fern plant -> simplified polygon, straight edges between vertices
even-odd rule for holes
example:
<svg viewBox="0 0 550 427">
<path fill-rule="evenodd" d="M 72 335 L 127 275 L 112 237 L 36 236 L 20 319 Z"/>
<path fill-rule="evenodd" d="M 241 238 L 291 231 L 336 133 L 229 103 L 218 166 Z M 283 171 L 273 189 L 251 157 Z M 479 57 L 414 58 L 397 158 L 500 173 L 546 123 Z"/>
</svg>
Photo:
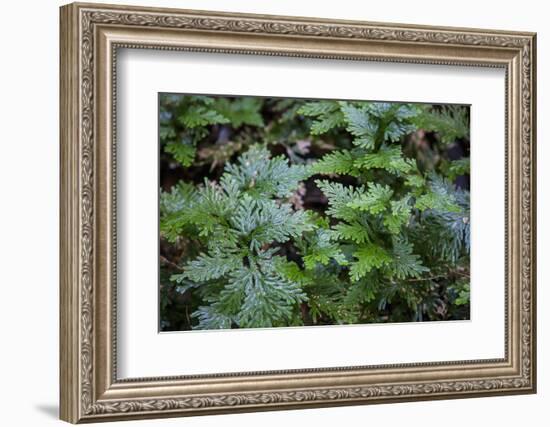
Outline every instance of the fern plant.
<svg viewBox="0 0 550 427">
<path fill-rule="evenodd" d="M 207 180 L 199 188 L 178 187 L 170 193 L 163 194 L 161 198 L 164 208 L 160 231 L 174 242 L 187 228 L 187 235 L 195 236 L 196 243 L 203 248 L 199 255 L 182 266 L 183 272 L 172 276 L 172 280 L 180 285 L 180 292 L 194 287 L 208 305 L 201 306 L 192 314 L 199 319 L 198 328 L 252 327 L 282 325 L 290 322 L 298 304 L 307 298 L 298 283 L 287 280 L 276 268 L 280 256 L 276 254 L 280 246 L 292 239 L 298 238 L 305 232 L 313 228 L 306 211 L 295 211 L 284 199 L 290 197 L 306 174 L 305 166 L 291 165 L 282 157 L 270 158 L 270 153 L 264 148 L 254 145 L 233 164 L 227 164 L 218 184 Z"/>
<path fill-rule="evenodd" d="M 204 154 L 214 156 L 222 154 L 224 160 L 240 148 L 236 141 L 227 145 L 229 125 L 233 130 L 244 126 L 255 127 L 260 127 L 264 125 L 261 110 L 263 103 L 261 98 L 246 97 L 236 98 L 190 95 L 182 96 L 166 94 L 160 100 L 160 140 L 164 148 L 164 152 L 170 154 L 180 164 L 187 167 L 192 165 L 196 159 L 197 147 L 200 143 L 209 142 L 218 145 L 217 150 L 206 150 Z M 217 132 L 212 132 L 215 125 Z"/>
<path fill-rule="evenodd" d="M 324 101 L 321 107 L 316 103 L 305 105 L 300 112 L 315 118 L 310 131 L 316 135 L 338 127 L 346 129 L 352 136 L 352 147 L 327 154 L 311 167 L 312 173 L 327 175 L 332 179 L 319 179 L 315 181 L 328 200 L 329 207 L 326 212 L 331 220 L 330 239 L 339 245 L 339 252 L 346 253 L 346 269 L 350 283 L 357 283 L 348 288 L 348 292 L 357 293 L 353 286 L 364 288 L 362 292 L 379 303 L 388 302 L 388 290 L 398 287 L 400 296 L 406 298 L 411 312 L 417 318 L 421 318 L 423 297 L 419 284 L 429 284 L 446 268 L 453 273 L 468 269 L 469 241 L 469 202 L 467 193 L 455 187 L 434 170 L 421 172 L 415 159 L 404 156 L 402 148 L 403 138 L 417 130 L 420 124 L 427 128 L 432 124 L 439 129 L 445 120 L 446 129 L 453 137 L 460 133 L 463 117 L 454 117 L 447 110 L 438 113 L 413 104 L 360 103 Z M 449 177 L 468 172 L 469 163 L 458 161 L 449 168 Z M 354 184 L 348 185 L 342 183 L 343 178 Z M 327 114 L 337 119 L 327 121 Z M 459 261 L 462 256 L 465 260 L 462 266 Z M 453 118 L 458 122 L 453 128 Z M 315 252 L 306 256 L 315 257 Z M 450 137 L 443 135 L 444 140 Z"/>
<path fill-rule="evenodd" d="M 434 106 L 398 103 L 187 96 L 169 96 L 161 100 L 161 151 L 174 164 L 160 196 L 161 268 L 161 317 L 165 328 L 213 329 L 455 319 L 469 317 L 469 194 L 467 188 L 456 183 L 470 172 L 468 156 L 451 160 L 448 151 L 460 141 L 469 141 L 468 111 L 463 106 Z"/>
</svg>

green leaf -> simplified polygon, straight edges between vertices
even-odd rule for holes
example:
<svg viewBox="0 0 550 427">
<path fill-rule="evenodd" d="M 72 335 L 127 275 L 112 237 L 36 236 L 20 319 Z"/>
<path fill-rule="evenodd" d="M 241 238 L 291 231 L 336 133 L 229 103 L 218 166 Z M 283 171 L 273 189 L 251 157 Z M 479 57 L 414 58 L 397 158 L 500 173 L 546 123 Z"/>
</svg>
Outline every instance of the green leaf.
<svg viewBox="0 0 550 427">
<path fill-rule="evenodd" d="M 370 149 L 374 148 L 375 140 L 379 125 L 377 120 L 373 120 L 367 110 L 358 108 L 351 104 L 346 102 L 340 102 L 340 107 L 347 123 L 346 129 L 356 138 L 353 141 L 354 145 L 366 149 Z"/>
<path fill-rule="evenodd" d="M 179 212 L 180 218 L 187 223 L 192 224 L 198 227 L 200 236 L 209 236 L 227 226 L 229 217 L 235 206 L 235 201 L 228 197 L 222 190 L 222 189 L 213 183 L 205 181 L 205 184 L 198 189 L 195 201 L 193 205 L 187 206 Z"/>
<path fill-rule="evenodd" d="M 173 126 L 166 124 L 162 124 L 162 122 L 159 128 L 159 136 L 161 141 L 163 142 L 167 142 L 176 138 L 176 133 L 173 127 Z"/>
<path fill-rule="evenodd" d="M 187 128 L 193 128 L 201 126 L 205 126 L 215 124 L 220 124 L 229 123 L 229 119 L 214 110 L 202 105 L 191 105 L 182 112 L 182 114 L 178 117 L 178 121 Z"/>
<path fill-rule="evenodd" d="M 334 243 L 330 238 L 334 236 L 331 231 L 323 229 L 317 229 L 310 238 L 307 248 L 303 254 L 303 260 L 307 270 L 313 270 L 317 264 L 326 265 L 333 259 L 341 265 L 347 265 L 347 260 L 338 244 Z"/>
<path fill-rule="evenodd" d="M 438 108 L 424 108 L 421 114 L 414 118 L 415 125 L 420 129 L 436 132 L 443 143 L 448 144 L 462 138 L 469 138 L 469 110 L 461 106 L 443 106 Z"/>
<path fill-rule="evenodd" d="M 470 303 L 470 282 L 468 281 L 461 281 L 458 285 L 458 296 L 454 302 L 455 305 L 460 306 L 465 305 Z"/>
<path fill-rule="evenodd" d="M 213 232 L 223 220 L 223 214 L 228 208 L 231 209 L 230 204 L 226 201 L 224 196 L 215 188 L 208 184 L 203 188 L 195 189 L 192 184 L 180 182 L 177 186 L 173 187 L 169 193 L 161 192 L 160 197 L 160 231 L 162 236 L 171 242 L 175 242 L 184 231 L 189 231 L 190 227 L 197 226 L 199 235 L 205 236 Z"/>
<path fill-rule="evenodd" d="M 423 273 L 431 271 L 427 267 L 423 266 L 420 256 L 413 253 L 413 248 L 411 244 L 403 241 L 395 241 L 392 253 L 392 260 L 386 269 L 386 275 L 392 278 L 396 278 L 400 280 L 403 280 L 407 278 L 419 278 Z"/>
<path fill-rule="evenodd" d="M 319 135 L 324 134 L 333 129 L 341 125 L 343 121 L 341 114 L 336 112 L 326 116 L 320 118 L 312 123 L 310 131 L 312 135 Z"/>
<path fill-rule="evenodd" d="M 275 261 L 274 265 L 277 272 L 288 281 L 298 283 L 302 287 L 310 285 L 314 283 L 315 276 L 311 274 L 306 270 L 301 269 L 295 262 L 289 261 L 281 257 L 274 257 Z"/>
<path fill-rule="evenodd" d="M 319 263 L 323 265 L 327 265 L 330 261 L 332 259 L 336 260 L 340 265 L 346 265 L 347 263 L 344 255 L 340 249 L 337 245 L 330 245 L 316 248 L 315 252 L 304 256 L 303 258 L 306 269 L 311 270 Z"/>
<path fill-rule="evenodd" d="M 425 180 L 423 176 L 419 175 L 415 175 L 409 174 L 406 178 L 405 184 L 410 187 L 416 188 L 420 188 L 424 187 L 425 184 Z"/>
<path fill-rule="evenodd" d="M 261 114 L 261 110 L 263 103 L 262 98 L 248 97 L 239 97 L 231 100 L 227 98 L 217 98 L 213 108 L 222 116 L 229 120 L 229 121 L 233 127 L 238 128 L 244 124 L 247 125 L 259 127 L 264 126 L 263 118 Z"/>
<path fill-rule="evenodd" d="M 179 162 L 182 166 L 187 167 L 191 166 L 195 157 L 196 150 L 194 146 L 183 142 L 172 142 L 165 145 L 164 151 L 173 155 L 174 159 Z"/>
<path fill-rule="evenodd" d="M 193 203 L 196 196 L 195 186 L 191 183 L 181 181 L 172 187 L 169 192 L 160 190 L 159 205 L 161 216 L 180 211 L 185 207 Z"/>
<path fill-rule="evenodd" d="M 355 145 L 368 149 L 374 148 L 376 140 L 398 142 L 402 137 L 415 131 L 417 127 L 409 121 L 420 112 L 415 106 L 410 104 L 386 103 L 366 103 L 361 109 L 349 103 L 342 102 L 340 105 L 348 124 L 346 129 L 357 138 L 353 141 Z"/>
<path fill-rule="evenodd" d="M 351 264 L 350 273 L 350 277 L 352 281 L 357 281 L 363 277 L 373 269 L 377 269 L 390 264 L 392 259 L 385 249 L 375 244 L 369 244 L 358 249 L 353 255 L 358 261 Z"/>
<path fill-rule="evenodd" d="M 270 159 L 270 152 L 264 147 L 254 145 L 245 153 L 241 155 L 236 163 L 226 163 L 224 174 L 220 180 L 223 188 L 227 190 L 231 188 L 233 192 L 238 191 L 244 191 L 252 197 L 261 198 L 274 196 L 281 197 L 288 197 L 298 188 L 300 181 L 306 178 L 310 173 L 304 165 L 295 165 L 289 166 L 288 160 L 281 156 Z"/>
<path fill-rule="evenodd" d="M 298 114 L 302 114 L 302 115 L 315 118 L 311 125 L 310 132 L 313 135 L 320 135 L 326 133 L 334 128 L 341 126 L 344 122 L 344 117 L 340 110 L 337 101 L 312 101 L 305 104 L 298 110 Z"/>
<path fill-rule="evenodd" d="M 354 158 L 351 152 L 347 150 L 341 150 L 343 151 L 338 151 L 324 155 L 321 159 L 311 165 L 310 170 L 311 174 L 348 174 L 352 176 L 357 176 L 358 172 L 354 165 Z"/>
<path fill-rule="evenodd" d="M 311 101 L 306 103 L 299 108 L 297 112 L 299 114 L 310 117 L 314 117 L 329 114 L 337 110 L 339 105 L 333 101 L 325 101 Z"/>
<path fill-rule="evenodd" d="M 383 222 L 384 224 L 392 234 L 399 234 L 403 225 L 407 223 L 410 217 L 411 213 L 411 207 L 409 203 L 410 198 L 408 196 L 398 201 L 390 201 L 391 209 L 391 213 L 385 217 Z"/>
<path fill-rule="evenodd" d="M 463 158 L 458 160 L 452 161 L 449 166 L 447 173 L 447 176 L 452 180 L 456 179 L 459 176 L 466 175 L 470 174 L 470 158 Z"/>
<path fill-rule="evenodd" d="M 368 136 L 365 136 L 361 137 L 357 137 L 352 141 L 354 145 L 364 149 L 369 150 L 374 148 L 375 142 L 374 137 Z"/>
<path fill-rule="evenodd" d="M 416 117 L 423 111 L 419 108 L 418 104 L 407 104 L 395 103 L 394 105 L 393 103 L 394 109 L 392 112 L 394 118 L 400 121 L 410 119 L 412 119 Z"/>
<path fill-rule="evenodd" d="M 383 212 L 388 208 L 390 199 L 393 194 L 393 192 L 389 186 L 375 183 L 369 183 L 367 193 L 363 194 L 356 198 L 351 202 L 346 205 L 352 208 L 370 212 L 372 214 L 377 214 Z"/>
<path fill-rule="evenodd" d="M 366 108 L 370 114 L 377 118 L 382 119 L 387 119 L 391 118 L 391 110 L 400 104 L 394 104 L 387 102 L 371 102 L 366 105 Z"/>
<path fill-rule="evenodd" d="M 460 212 L 463 210 L 455 202 L 454 196 L 447 194 L 443 194 L 439 193 L 429 190 L 428 192 L 422 195 L 416 200 L 415 207 L 421 211 L 429 209 L 451 212 Z"/>
<path fill-rule="evenodd" d="M 227 315 L 219 312 L 215 304 L 208 306 L 200 306 L 197 311 L 192 314 L 192 316 L 199 319 L 199 324 L 194 329 L 202 330 L 221 329 L 230 329 L 233 322 L 232 316 Z"/>
<path fill-rule="evenodd" d="M 388 140 L 394 142 L 399 141 L 402 137 L 411 133 L 416 130 L 416 126 L 411 124 L 396 122 L 390 122 L 384 131 L 384 140 Z"/>
<path fill-rule="evenodd" d="M 365 111 L 358 108 L 346 102 L 341 102 L 340 107 L 347 122 L 347 126 L 346 129 L 353 135 L 357 137 L 367 137 L 365 136 L 373 137 L 376 133 L 378 128 L 377 123 L 371 121 L 370 115 Z"/>
<path fill-rule="evenodd" d="M 307 299 L 298 284 L 286 280 L 277 274 L 272 264 L 263 263 L 260 268 L 254 267 L 241 269 L 232 273 L 230 282 L 223 291 L 227 295 L 243 293 L 244 299 L 236 320 L 240 327 L 270 327 L 280 321 L 290 318 L 294 306 Z"/>
<path fill-rule="evenodd" d="M 317 185 L 328 199 L 329 207 L 327 214 L 335 218 L 351 221 L 357 218 L 358 214 L 356 210 L 347 205 L 352 202 L 358 197 L 364 194 L 364 188 L 359 188 L 347 187 L 340 183 L 336 183 L 324 180 L 316 180 L 315 182 Z"/>
<path fill-rule="evenodd" d="M 213 254 L 202 254 L 194 260 L 187 264 L 184 268 L 184 273 L 173 275 L 173 281 L 180 283 L 182 279 L 186 278 L 199 283 L 221 278 L 229 273 L 242 267 L 242 256 L 238 254 L 227 253 L 226 251 L 218 250 L 213 250 Z"/>
<path fill-rule="evenodd" d="M 357 222 L 352 222 L 351 224 L 347 224 L 342 222 L 335 225 L 332 229 L 332 234 L 334 239 L 339 240 L 350 240 L 358 244 L 363 243 L 367 243 L 371 241 L 368 229 L 366 226 Z"/>
<path fill-rule="evenodd" d="M 242 236 L 249 241 L 249 246 L 251 249 L 258 250 L 264 245 L 274 243 L 284 243 L 293 237 L 297 237 L 306 231 L 312 230 L 313 226 L 309 221 L 308 214 L 304 211 L 293 212 L 289 204 L 278 204 L 272 200 L 268 200 L 254 199 L 245 194 L 240 201 L 235 212 L 231 217 L 230 222 L 234 229 Z"/>
<path fill-rule="evenodd" d="M 416 169 L 416 164 L 414 159 L 406 159 L 402 156 L 401 147 L 399 146 L 386 146 L 381 148 L 378 152 L 364 155 L 363 157 L 356 160 L 355 166 L 367 170 L 375 168 L 378 169 L 383 169 L 393 174 L 400 175 L 403 173 L 408 173 Z"/>
</svg>

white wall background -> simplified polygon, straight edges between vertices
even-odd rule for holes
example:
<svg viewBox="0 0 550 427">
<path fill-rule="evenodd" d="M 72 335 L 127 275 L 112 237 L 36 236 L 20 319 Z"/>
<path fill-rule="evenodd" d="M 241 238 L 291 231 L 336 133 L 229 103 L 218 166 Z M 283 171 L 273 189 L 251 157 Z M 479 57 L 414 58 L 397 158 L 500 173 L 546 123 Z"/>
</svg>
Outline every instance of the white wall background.
<svg viewBox="0 0 550 427">
<path fill-rule="evenodd" d="M 7 2 L 2 6 L 0 86 L 0 273 L 0 421 L 7 426 L 45 426 L 62 424 L 57 419 L 58 385 L 58 73 L 58 7 L 63 3 L 57 0 Z M 550 254 L 550 240 L 546 238 L 550 225 L 550 193 L 546 191 L 550 178 L 550 169 L 543 166 L 550 161 L 550 151 L 545 142 L 549 137 L 550 125 L 542 118 L 550 116 L 548 81 L 544 78 L 550 74 L 550 34 L 544 2 L 535 0 L 507 1 L 455 0 L 451 2 L 391 0 L 364 2 L 353 0 L 324 1 L 284 0 L 269 2 L 238 0 L 131 0 L 133 4 L 213 10 L 411 23 L 534 31 L 538 32 L 538 140 L 539 169 L 538 240 L 539 260 L 538 283 L 539 318 L 538 325 L 539 391 L 538 395 L 483 398 L 459 400 L 259 413 L 150 421 L 126 422 L 123 426 L 208 426 L 231 425 L 248 426 L 313 425 L 317 426 L 348 425 L 397 425 L 404 422 L 411 427 L 487 425 L 512 426 L 522 425 L 541 426 L 547 423 L 550 401 L 550 340 L 547 330 L 550 325 L 550 293 L 546 285 L 550 275 L 550 268 L 545 260 Z"/>
</svg>

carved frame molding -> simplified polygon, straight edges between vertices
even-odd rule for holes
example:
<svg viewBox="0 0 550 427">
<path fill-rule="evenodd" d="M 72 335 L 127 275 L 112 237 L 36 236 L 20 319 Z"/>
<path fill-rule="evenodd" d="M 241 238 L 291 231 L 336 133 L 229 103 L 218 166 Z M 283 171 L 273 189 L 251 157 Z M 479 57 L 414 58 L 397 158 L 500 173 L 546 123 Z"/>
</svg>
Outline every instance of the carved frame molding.
<svg viewBox="0 0 550 427">
<path fill-rule="evenodd" d="M 87 4 L 73 4 L 61 7 L 61 267 L 61 419 L 76 422 L 337 405 L 448 398 L 509 393 L 533 393 L 536 387 L 535 294 L 536 205 L 535 159 L 535 34 L 314 19 Z M 117 48 L 144 48 L 340 59 L 500 67 L 506 68 L 507 142 L 506 282 L 506 357 L 501 360 L 432 363 L 391 366 L 321 369 L 166 378 L 148 378 L 125 381 L 116 379 L 116 222 L 115 195 L 116 65 Z"/>
</svg>

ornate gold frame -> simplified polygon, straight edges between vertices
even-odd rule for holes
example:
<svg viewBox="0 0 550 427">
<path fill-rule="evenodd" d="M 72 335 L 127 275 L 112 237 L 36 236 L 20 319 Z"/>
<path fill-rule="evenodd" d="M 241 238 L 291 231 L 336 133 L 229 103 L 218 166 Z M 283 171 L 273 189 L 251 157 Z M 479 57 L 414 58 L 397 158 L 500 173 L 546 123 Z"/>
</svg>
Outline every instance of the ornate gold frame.
<svg viewBox="0 0 550 427">
<path fill-rule="evenodd" d="M 61 419 L 74 423 L 82 422 L 296 408 L 527 393 L 536 392 L 535 291 L 536 208 L 535 203 L 535 33 L 526 33 L 283 17 L 90 4 L 73 4 L 61 7 L 61 122 L 61 240 L 60 351 Z M 506 338 L 504 359 L 435 363 L 251 373 L 168 378 L 116 380 L 116 290 L 115 286 L 116 258 L 114 158 L 116 55 L 118 47 L 161 49 L 288 56 L 500 67 L 506 70 L 506 177 Z"/>
</svg>

